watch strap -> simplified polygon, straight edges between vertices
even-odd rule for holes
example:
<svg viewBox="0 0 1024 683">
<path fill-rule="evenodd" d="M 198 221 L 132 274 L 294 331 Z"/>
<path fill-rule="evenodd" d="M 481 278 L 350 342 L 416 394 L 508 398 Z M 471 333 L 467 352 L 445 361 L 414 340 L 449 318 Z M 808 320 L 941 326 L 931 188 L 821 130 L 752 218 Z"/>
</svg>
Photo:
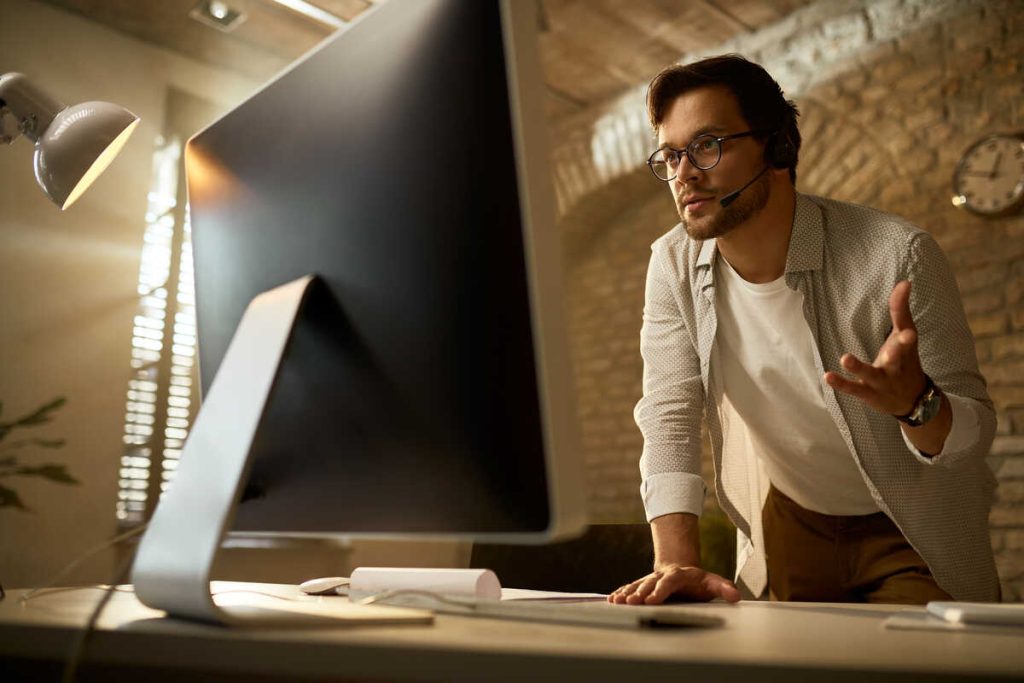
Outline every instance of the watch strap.
<svg viewBox="0 0 1024 683">
<path fill-rule="evenodd" d="M 903 415 L 893 415 L 896 419 L 911 426 L 919 426 L 924 423 L 920 418 L 925 402 L 928 401 L 937 390 L 937 387 L 929 376 L 925 374 L 926 385 L 915 401 L 910 411 Z"/>
</svg>

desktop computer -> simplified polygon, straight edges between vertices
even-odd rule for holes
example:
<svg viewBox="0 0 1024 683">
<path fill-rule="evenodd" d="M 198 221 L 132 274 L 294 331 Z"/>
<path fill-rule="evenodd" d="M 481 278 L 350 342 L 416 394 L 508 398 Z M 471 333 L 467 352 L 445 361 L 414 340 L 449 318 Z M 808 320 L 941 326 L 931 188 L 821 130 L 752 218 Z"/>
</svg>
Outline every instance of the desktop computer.
<svg viewBox="0 0 1024 683">
<path fill-rule="evenodd" d="M 252 97 L 190 140 L 185 153 L 193 232 L 201 376 L 204 398 L 173 482 L 158 505 L 135 562 L 132 581 L 142 602 L 176 616 L 227 622 L 209 593 L 210 564 L 226 534 L 460 539 L 507 543 L 541 543 L 578 532 L 585 526 L 584 485 L 562 308 L 559 248 L 543 112 L 543 86 L 536 50 L 537 4 L 515 0 L 390 0 L 295 64 Z"/>
</svg>

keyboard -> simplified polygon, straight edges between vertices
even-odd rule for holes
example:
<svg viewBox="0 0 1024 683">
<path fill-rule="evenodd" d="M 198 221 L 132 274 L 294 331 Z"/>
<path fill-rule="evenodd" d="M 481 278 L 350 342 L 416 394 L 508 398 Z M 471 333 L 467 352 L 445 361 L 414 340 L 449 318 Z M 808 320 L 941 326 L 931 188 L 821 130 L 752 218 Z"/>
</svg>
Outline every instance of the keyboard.
<svg viewBox="0 0 1024 683">
<path fill-rule="evenodd" d="M 672 606 L 641 606 L 619 605 L 602 602 L 520 601 L 483 599 L 460 596 L 436 596 L 419 593 L 397 592 L 377 600 L 374 604 L 413 607 L 432 610 L 438 613 L 489 618 L 629 629 L 654 628 L 711 628 L 724 626 L 724 619 L 718 616 L 703 613 L 699 610 Z"/>
</svg>

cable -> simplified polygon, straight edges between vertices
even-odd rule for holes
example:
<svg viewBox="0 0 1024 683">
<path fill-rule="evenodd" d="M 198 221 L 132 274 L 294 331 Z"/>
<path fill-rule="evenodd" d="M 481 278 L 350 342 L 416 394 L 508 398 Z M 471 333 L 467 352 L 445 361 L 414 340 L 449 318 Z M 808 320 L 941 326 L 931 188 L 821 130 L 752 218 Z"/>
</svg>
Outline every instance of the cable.
<svg viewBox="0 0 1024 683">
<path fill-rule="evenodd" d="M 40 593 L 51 588 L 69 574 L 83 562 L 88 559 L 111 546 L 140 534 L 147 528 L 148 524 L 143 524 L 98 544 L 70 562 L 48 581 L 42 585 L 32 589 L 19 598 L 19 604 L 23 605 Z M 115 584 L 120 582 L 116 580 Z M 130 557 L 134 556 L 133 552 Z"/>
<path fill-rule="evenodd" d="M 269 597 L 288 602 L 305 603 L 308 601 L 291 597 L 278 595 L 271 593 L 262 591 L 246 589 L 228 589 L 210 593 L 212 597 L 233 593 L 245 593 Z"/>
<path fill-rule="evenodd" d="M 67 587 L 54 588 L 55 584 L 62 580 L 83 562 L 100 552 L 123 541 L 139 535 L 145 531 L 147 524 L 142 524 L 134 528 L 94 546 L 70 562 L 45 583 L 30 590 L 19 598 L 19 604 L 24 605 L 31 600 L 45 595 L 72 590 L 99 588 L 104 590 L 104 594 L 93 609 L 84 628 L 77 633 L 62 675 L 62 682 L 70 683 L 74 680 L 78 665 L 84 655 L 86 641 L 94 628 L 102 611 L 115 592 L 134 592 L 133 590 L 118 587 L 127 577 L 135 556 L 134 550 L 128 553 L 117 568 L 114 581 L 105 586 Z"/>
<path fill-rule="evenodd" d="M 106 587 L 104 594 L 93 609 L 84 628 L 77 633 L 69 656 L 64 668 L 62 678 L 62 683 L 73 683 L 79 663 L 84 659 L 85 647 L 88 639 L 95 627 L 101 613 L 116 591 L 117 586 L 127 578 L 136 552 L 130 552 L 123 559 L 116 573 L 115 580 Z"/>
<path fill-rule="evenodd" d="M 97 584 L 96 585 L 57 587 L 38 588 L 33 590 L 32 600 L 38 600 L 56 594 L 68 592 L 87 590 L 109 590 L 112 584 Z M 123 586 L 115 585 L 113 589 L 117 592 L 134 594 L 134 589 L 129 586 Z M 29 600 L 19 599 L 19 604 L 23 604 Z"/>
</svg>

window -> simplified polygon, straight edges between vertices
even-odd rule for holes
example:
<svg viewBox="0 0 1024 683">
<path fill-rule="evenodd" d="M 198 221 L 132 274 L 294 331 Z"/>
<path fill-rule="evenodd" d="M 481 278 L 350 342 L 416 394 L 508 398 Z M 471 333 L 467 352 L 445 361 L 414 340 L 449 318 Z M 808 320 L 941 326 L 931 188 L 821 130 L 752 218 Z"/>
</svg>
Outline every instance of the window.
<svg viewBox="0 0 1024 683">
<path fill-rule="evenodd" d="M 194 419 L 198 401 L 198 358 L 191 234 L 183 161 L 184 140 L 216 118 L 219 110 L 208 102 L 172 88 L 167 93 L 164 131 L 155 144 L 138 283 L 138 307 L 133 321 L 129 379 L 126 389 L 125 415 L 116 514 L 120 526 L 133 526 L 148 519 L 160 497 L 173 480 L 188 431 Z"/>
</svg>

